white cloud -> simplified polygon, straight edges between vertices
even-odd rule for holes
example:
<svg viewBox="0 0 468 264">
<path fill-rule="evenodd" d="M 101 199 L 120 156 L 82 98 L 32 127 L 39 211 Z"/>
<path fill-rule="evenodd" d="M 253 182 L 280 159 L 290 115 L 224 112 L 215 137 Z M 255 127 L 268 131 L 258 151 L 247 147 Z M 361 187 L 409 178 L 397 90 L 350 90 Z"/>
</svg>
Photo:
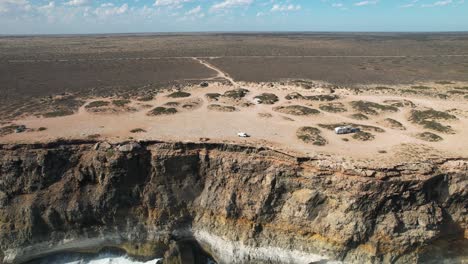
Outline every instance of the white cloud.
<svg viewBox="0 0 468 264">
<path fill-rule="evenodd" d="M 64 3 L 65 5 L 72 6 L 83 6 L 89 4 L 89 0 L 71 0 L 69 1 Z"/>
<path fill-rule="evenodd" d="M 201 6 L 198 6 L 186 12 L 186 15 L 194 15 L 199 14 L 202 10 Z"/>
<path fill-rule="evenodd" d="M 355 3 L 354 5 L 357 6 L 361 6 L 374 5 L 378 3 L 378 1 L 376 0 L 372 1 L 370 0 L 366 0 L 368 1 L 363 1 Z"/>
<path fill-rule="evenodd" d="M 297 11 L 301 9 L 301 6 L 299 5 L 292 5 L 294 4 L 285 5 L 275 4 L 271 9 L 272 12 L 283 11 Z"/>
<path fill-rule="evenodd" d="M 236 7 L 245 6 L 251 5 L 250 4 L 254 1 L 252 0 L 225 0 L 225 1 L 215 4 L 210 8 L 210 11 L 220 11 Z"/>
<path fill-rule="evenodd" d="M 26 11 L 31 9 L 31 7 L 30 3 L 26 0 L 0 0 L 0 13 L 5 13 L 10 12 L 15 10 L 22 11 Z"/>
<path fill-rule="evenodd" d="M 125 14 L 129 9 L 127 4 L 126 3 L 120 6 L 102 6 L 95 9 L 94 12 L 95 15 L 100 18 L 105 18 L 109 16 Z"/>
<path fill-rule="evenodd" d="M 423 7 L 431 7 L 446 6 L 451 4 L 454 2 L 451 0 L 443 0 L 441 1 L 437 1 L 431 4 L 425 4 L 421 6 Z"/>
<path fill-rule="evenodd" d="M 183 4 L 188 2 L 192 2 L 194 0 L 156 0 L 153 5 L 156 6 L 161 6 L 178 7 L 178 8 L 182 7 Z"/>
<path fill-rule="evenodd" d="M 334 3 L 333 2 L 332 7 L 339 8 L 343 8 L 344 6 L 344 4 L 340 3 Z"/>
</svg>

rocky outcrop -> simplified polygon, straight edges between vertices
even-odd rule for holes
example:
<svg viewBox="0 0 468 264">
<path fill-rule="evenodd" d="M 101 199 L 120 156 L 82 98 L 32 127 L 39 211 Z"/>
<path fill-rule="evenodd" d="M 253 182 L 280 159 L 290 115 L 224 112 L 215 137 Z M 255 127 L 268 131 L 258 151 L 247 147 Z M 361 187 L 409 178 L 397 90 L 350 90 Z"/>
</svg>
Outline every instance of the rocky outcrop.
<svg viewBox="0 0 468 264">
<path fill-rule="evenodd" d="M 339 162 L 326 158 L 297 157 L 267 149 L 225 144 L 193 143 L 135 142 L 116 144 L 76 141 L 25 145 L 0 145 L 0 253 L 3 263 L 20 263 L 48 254 L 65 250 L 94 251 L 103 247 L 119 247 L 136 256 L 163 256 L 174 240 L 194 239 L 220 263 L 309 263 L 326 259 L 357 263 L 422 263 L 444 260 L 457 263 L 467 259 L 468 195 L 468 159 L 431 160 L 385 167 L 366 167 Z"/>
</svg>

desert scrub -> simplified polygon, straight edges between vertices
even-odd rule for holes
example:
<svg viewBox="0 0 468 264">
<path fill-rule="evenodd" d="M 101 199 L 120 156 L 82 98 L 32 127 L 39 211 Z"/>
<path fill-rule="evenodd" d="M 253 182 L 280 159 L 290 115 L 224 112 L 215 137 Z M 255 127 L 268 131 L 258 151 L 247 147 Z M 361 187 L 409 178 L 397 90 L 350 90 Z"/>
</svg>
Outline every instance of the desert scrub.
<svg viewBox="0 0 468 264">
<path fill-rule="evenodd" d="M 163 105 L 168 106 L 175 107 L 180 105 L 180 103 L 178 102 L 167 102 Z"/>
<path fill-rule="evenodd" d="M 212 100 L 217 101 L 221 95 L 222 94 L 216 93 L 209 93 L 205 94 L 205 97 L 209 99 L 210 100 Z"/>
<path fill-rule="evenodd" d="M 412 89 L 423 90 L 428 90 L 432 89 L 431 87 L 420 85 L 416 85 L 418 86 L 411 86 Z"/>
<path fill-rule="evenodd" d="M 302 127 L 297 130 L 296 133 L 297 138 L 301 140 L 306 143 L 311 143 L 314 145 L 319 146 L 323 146 L 327 144 L 327 142 L 325 138 L 321 136 L 321 132 L 318 128 L 305 126 L 307 127 Z"/>
<path fill-rule="evenodd" d="M 189 93 L 181 91 L 176 91 L 178 92 L 174 92 L 168 95 L 167 96 L 167 97 L 174 98 L 180 98 L 189 97 L 192 95 Z"/>
<path fill-rule="evenodd" d="M 439 111 L 432 109 L 428 109 L 426 110 L 412 110 L 410 116 L 409 120 L 414 123 L 421 125 L 425 128 L 440 132 L 447 133 L 453 133 L 451 126 L 446 126 L 438 122 L 440 120 L 456 120 L 457 117 L 446 112 Z"/>
<path fill-rule="evenodd" d="M 288 106 L 282 106 L 274 107 L 273 110 L 278 112 L 288 114 L 300 116 L 313 115 L 321 113 L 318 110 L 303 106 L 299 105 L 290 105 Z"/>
<path fill-rule="evenodd" d="M 410 107 L 414 108 L 416 106 L 412 101 L 404 99 L 400 100 L 384 100 L 383 102 L 391 106 L 398 107 Z"/>
<path fill-rule="evenodd" d="M 262 104 L 273 104 L 279 101 L 279 97 L 272 93 L 263 93 L 261 94 L 256 96 L 253 98 L 259 100 L 259 103 Z"/>
<path fill-rule="evenodd" d="M 0 136 L 3 136 L 14 133 L 16 129 L 20 127 L 20 125 L 7 125 L 9 126 L 1 127 L 0 130 Z"/>
<path fill-rule="evenodd" d="M 449 81 L 437 81 L 434 83 L 444 85 L 455 84 L 453 82 Z"/>
<path fill-rule="evenodd" d="M 460 90 L 451 90 L 447 91 L 447 94 L 456 95 L 463 95 L 467 93 L 467 92 Z"/>
<path fill-rule="evenodd" d="M 123 107 L 130 103 L 131 101 L 127 99 L 115 99 L 117 100 L 112 100 L 112 104 L 119 107 Z"/>
<path fill-rule="evenodd" d="M 384 126 L 394 129 L 402 130 L 406 130 L 402 123 L 394 119 L 389 118 L 385 118 L 383 121 Z"/>
<path fill-rule="evenodd" d="M 165 115 L 176 114 L 177 113 L 177 109 L 173 108 L 160 107 L 156 107 L 147 114 L 153 116 L 161 115 Z"/>
<path fill-rule="evenodd" d="M 441 99 L 447 99 L 448 97 L 448 95 L 446 94 L 437 94 L 436 96 Z"/>
<path fill-rule="evenodd" d="M 464 86 L 466 87 L 454 87 L 454 89 L 459 90 L 463 90 L 468 91 L 468 86 Z"/>
<path fill-rule="evenodd" d="M 354 113 L 356 114 L 352 114 L 350 117 L 357 120 L 368 120 L 369 118 L 365 115 L 361 113 Z"/>
<path fill-rule="evenodd" d="M 146 101 L 150 101 L 154 99 L 154 96 L 152 95 L 145 95 L 140 97 L 136 99 L 139 101 L 146 102 Z"/>
<path fill-rule="evenodd" d="M 359 131 L 359 132 L 353 134 L 352 137 L 354 139 L 362 141 L 368 141 L 376 139 L 374 138 L 376 137 L 372 134 L 368 132 L 363 131 Z"/>
<path fill-rule="evenodd" d="M 338 113 L 342 112 L 346 112 L 347 110 L 344 106 L 344 104 L 337 102 L 333 103 L 320 104 L 319 109 L 327 112 Z"/>
<path fill-rule="evenodd" d="M 85 108 L 97 108 L 107 106 L 110 104 L 108 101 L 104 101 L 98 100 L 100 101 L 93 101 L 86 105 Z"/>
<path fill-rule="evenodd" d="M 64 116 L 73 115 L 74 113 L 75 112 L 69 109 L 61 109 L 49 112 L 42 114 L 42 116 L 46 118 L 50 118 Z"/>
<path fill-rule="evenodd" d="M 90 139 L 97 139 L 102 136 L 99 134 L 90 134 L 92 135 L 88 135 L 87 138 Z"/>
<path fill-rule="evenodd" d="M 359 124 L 353 123 L 333 123 L 331 124 L 318 124 L 319 127 L 324 128 L 329 130 L 333 130 L 337 127 L 347 126 L 351 126 L 366 131 L 370 131 L 374 132 L 381 133 L 385 132 L 385 130 L 379 127 L 372 126 Z"/>
<path fill-rule="evenodd" d="M 48 129 L 45 127 L 40 127 L 36 130 L 40 131 L 44 131 Z"/>
<path fill-rule="evenodd" d="M 376 115 L 380 113 L 378 112 L 397 112 L 398 108 L 394 106 L 384 105 L 373 102 L 365 101 L 359 100 L 361 101 L 353 101 L 350 103 L 353 108 L 357 111 L 361 112 L 362 113 Z"/>
<path fill-rule="evenodd" d="M 395 89 L 390 87 L 382 86 L 381 86 L 374 87 L 374 90 L 381 91 L 394 91 Z"/>
<path fill-rule="evenodd" d="M 303 97 L 300 93 L 294 92 L 291 93 L 285 96 L 286 101 L 287 100 L 300 99 L 304 99 L 304 95 Z"/>
<path fill-rule="evenodd" d="M 416 137 L 422 140 L 430 142 L 438 142 L 443 140 L 443 138 L 436 134 L 429 132 L 424 132 L 416 135 Z"/>
<path fill-rule="evenodd" d="M 144 133 L 147 131 L 141 128 L 136 128 L 129 131 L 132 133 Z"/>
<path fill-rule="evenodd" d="M 307 100 L 316 101 L 331 101 L 339 99 L 339 96 L 334 94 L 328 94 L 324 95 L 319 95 L 307 96 L 303 97 Z"/>
<path fill-rule="evenodd" d="M 225 92 L 223 95 L 225 97 L 233 99 L 240 99 L 246 96 L 246 94 L 250 91 L 248 90 L 243 88 L 239 88 L 239 89 L 230 90 Z"/>
<path fill-rule="evenodd" d="M 233 112 L 237 110 L 234 106 L 225 106 L 217 104 L 211 104 L 210 106 L 209 104 L 207 108 L 210 110 L 224 112 Z"/>
<path fill-rule="evenodd" d="M 399 91 L 402 93 L 409 94 L 418 94 L 418 91 L 410 89 L 403 89 Z"/>
</svg>

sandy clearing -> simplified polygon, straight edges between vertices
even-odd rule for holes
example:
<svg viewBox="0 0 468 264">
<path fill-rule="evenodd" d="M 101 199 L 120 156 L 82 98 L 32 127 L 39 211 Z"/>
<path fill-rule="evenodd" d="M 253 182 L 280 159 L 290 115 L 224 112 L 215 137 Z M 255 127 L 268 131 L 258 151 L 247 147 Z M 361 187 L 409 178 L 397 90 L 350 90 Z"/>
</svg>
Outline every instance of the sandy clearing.
<svg viewBox="0 0 468 264">
<path fill-rule="evenodd" d="M 75 115 L 52 118 L 28 117 L 14 122 L 18 124 L 23 124 L 30 128 L 46 127 L 47 131 L 12 134 L 0 138 L 1 143 L 35 142 L 53 140 L 59 138 L 85 138 L 90 135 L 99 134 L 100 138 L 116 142 L 129 139 L 150 139 L 184 141 L 198 141 L 202 138 L 208 138 L 213 142 L 232 142 L 266 146 L 281 150 L 298 152 L 308 155 L 330 155 L 338 157 L 368 160 L 377 159 L 387 159 L 396 161 L 408 158 L 399 154 L 403 146 L 425 146 L 424 156 L 438 155 L 443 156 L 459 156 L 468 157 L 468 141 L 464 139 L 468 132 L 468 120 L 466 116 L 458 115 L 459 120 L 448 122 L 457 133 L 453 135 L 437 133 L 445 139 L 440 142 L 426 142 L 416 138 L 415 134 L 425 131 L 419 126 L 407 121 L 410 108 L 401 108 L 399 112 L 368 115 L 371 119 L 359 121 L 349 117 L 354 111 L 348 102 L 356 100 L 363 100 L 381 103 L 385 100 L 409 99 L 420 107 L 429 107 L 444 111 L 455 108 L 468 113 L 468 107 L 464 101 L 450 101 L 422 98 L 414 98 L 386 95 L 353 95 L 343 91 L 339 102 L 343 102 L 349 111 L 342 113 L 330 113 L 322 111 L 319 115 L 305 116 L 297 116 L 279 113 L 272 110 L 274 106 L 293 104 L 309 105 L 316 109 L 323 102 L 307 101 L 288 101 L 284 97 L 292 91 L 297 91 L 304 95 L 312 95 L 318 93 L 291 86 L 285 86 L 281 89 L 260 85 L 248 85 L 242 86 L 250 91 L 243 100 L 236 101 L 223 99 L 218 102 L 209 100 L 205 97 L 206 93 L 223 93 L 236 87 L 223 85 L 218 83 L 205 88 L 198 87 L 184 90 L 192 93 L 190 98 L 167 98 L 169 92 L 158 95 L 155 99 L 144 103 L 152 108 L 136 107 L 142 103 L 133 102 L 128 106 L 135 106 L 136 112 L 96 113 L 89 112 L 83 105 Z M 349 122 L 380 127 L 385 129 L 385 133 L 372 132 L 376 140 L 364 142 L 352 139 L 350 135 L 339 136 L 328 130 L 321 128 L 322 134 L 329 143 L 322 147 L 304 143 L 296 138 L 296 130 L 303 126 L 316 126 L 328 123 Z M 168 102 L 186 102 L 199 97 L 201 106 L 194 109 L 185 109 L 173 115 L 147 116 L 148 111 L 157 106 L 163 106 Z M 253 102 L 253 98 L 263 92 L 273 92 L 281 99 L 274 105 L 255 104 L 249 107 L 241 107 L 242 102 Z M 385 118 L 391 118 L 400 121 L 407 130 L 389 129 L 378 124 Z M 207 106 L 214 103 L 225 105 L 234 105 L 239 110 L 234 112 L 221 112 L 208 110 Z M 240 131 L 249 133 L 252 137 L 245 139 L 235 136 Z M 138 128 L 145 129 L 146 133 L 131 133 L 130 130 Z M 268 119 L 260 116 L 266 114 L 272 115 Z M 109 98 L 96 98 L 92 100 L 109 100 Z M 342 141 L 347 138 L 348 142 Z"/>
</svg>

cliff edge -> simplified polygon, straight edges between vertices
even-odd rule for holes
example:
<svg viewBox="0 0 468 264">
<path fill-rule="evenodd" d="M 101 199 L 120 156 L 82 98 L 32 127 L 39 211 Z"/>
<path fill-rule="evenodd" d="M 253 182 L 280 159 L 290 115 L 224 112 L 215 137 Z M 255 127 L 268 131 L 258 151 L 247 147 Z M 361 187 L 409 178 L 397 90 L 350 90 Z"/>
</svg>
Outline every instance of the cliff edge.
<svg viewBox="0 0 468 264">
<path fill-rule="evenodd" d="M 0 263 L 22 263 L 49 254 L 66 250 L 91 251 L 104 247 L 124 248 L 129 254 L 143 257 L 162 256 L 173 240 L 194 239 L 219 263 L 312 263 L 316 261 L 338 260 L 353 263 L 462 263 L 468 259 L 468 190 L 468 158 L 435 159 L 412 163 L 403 163 L 385 167 L 365 166 L 324 158 L 297 157 L 269 149 L 227 144 L 203 143 L 175 143 L 150 141 L 114 143 L 88 141 L 65 141 L 44 144 L 0 145 Z"/>
</svg>

